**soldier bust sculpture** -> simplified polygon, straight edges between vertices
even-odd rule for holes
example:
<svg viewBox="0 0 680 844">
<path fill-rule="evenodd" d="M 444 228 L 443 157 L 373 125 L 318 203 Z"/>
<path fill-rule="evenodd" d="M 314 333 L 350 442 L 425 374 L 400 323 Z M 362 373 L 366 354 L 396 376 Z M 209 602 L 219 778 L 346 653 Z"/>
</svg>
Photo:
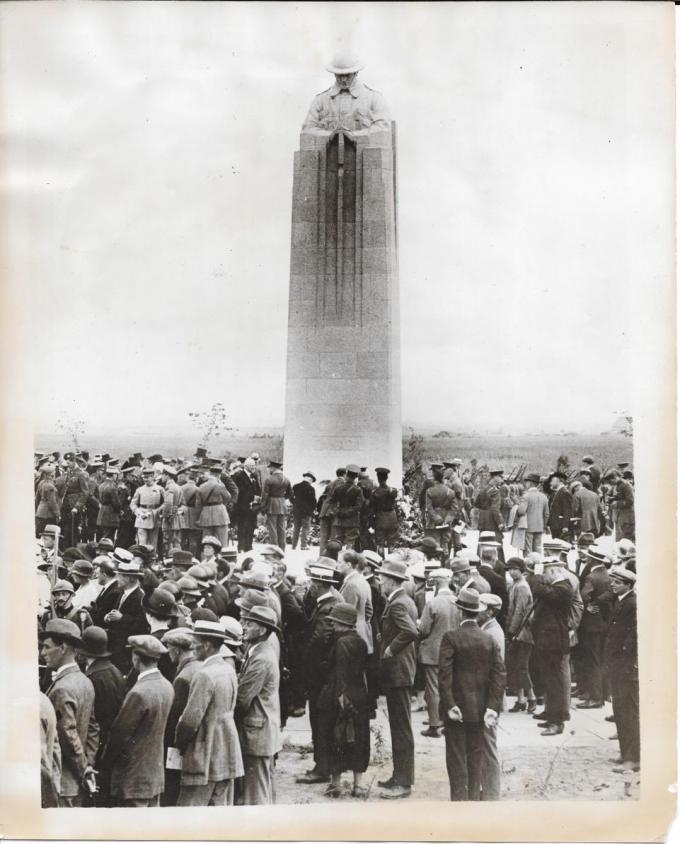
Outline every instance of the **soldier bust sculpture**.
<svg viewBox="0 0 680 844">
<path fill-rule="evenodd" d="M 302 127 L 302 132 L 325 136 L 329 136 L 341 130 L 352 137 L 369 135 L 373 130 L 390 131 L 390 116 L 383 95 L 358 80 L 358 73 L 365 66 L 353 56 L 337 55 L 326 69 L 335 75 L 335 84 L 315 97 Z"/>
</svg>

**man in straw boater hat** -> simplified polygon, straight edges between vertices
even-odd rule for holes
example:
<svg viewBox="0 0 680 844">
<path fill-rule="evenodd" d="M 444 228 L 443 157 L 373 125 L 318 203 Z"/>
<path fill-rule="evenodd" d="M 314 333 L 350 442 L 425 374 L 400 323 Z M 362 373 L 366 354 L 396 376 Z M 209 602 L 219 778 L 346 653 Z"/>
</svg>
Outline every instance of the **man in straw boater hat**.
<svg viewBox="0 0 680 844">
<path fill-rule="evenodd" d="M 604 650 L 614 598 L 606 565 L 607 557 L 595 548 L 587 552 L 590 565 L 581 588 L 581 595 L 584 605 L 584 610 L 578 631 L 579 646 L 578 677 L 583 700 L 575 706 L 582 709 L 600 708 L 604 706 L 605 693 L 604 676 Z"/>
<path fill-rule="evenodd" d="M 425 701 L 428 715 L 427 728 L 420 734 L 429 737 L 437 737 L 441 735 L 440 730 L 443 725 L 439 712 L 439 686 L 438 677 L 439 653 L 442 639 L 445 633 L 460 626 L 460 612 L 456 604 L 453 593 L 450 588 L 451 572 L 448 568 L 437 568 L 428 575 L 434 586 L 435 594 L 431 601 L 426 603 L 420 621 L 419 633 L 420 641 L 418 651 L 418 660 L 423 666 L 425 678 Z"/>
<path fill-rule="evenodd" d="M 446 761 L 451 801 L 479 800 L 481 795 L 484 743 L 490 739 L 483 734 L 485 730 L 495 729 L 501 709 L 505 682 L 505 670 L 499 646 L 492 636 L 478 626 L 477 617 L 482 608 L 479 593 L 472 589 L 462 589 L 455 600 L 461 613 L 461 622 L 458 628 L 444 634 L 441 646 L 439 670 L 440 713 L 445 726 Z"/>
<path fill-rule="evenodd" d="M 175 745 L 182 754 L 182 768 L 178 806 L 234 805 L 234 780 L 244 775 L 242 756 L 234 716 L 238 688 L 235 668 L 231 662 L 224 659 L 220 651 L 227 637 L 223 627 L 219 622 L 196 620 L 192 632 L 196 657 L 201 663 L 200 668 L 193 675 L 185 708 L 179 717 L 175 733 Z"/>
<path fill-rule="evenodd" d="M 380 796 L 385 799 L 409 798 L 414 780 L 414 740 L 411 721 L 410 690 L 414 683 L 416 670 L 417 612 L 415 604 L 404 591 L 404 583 L 409 577 L 406 563 L 388 557 L 377 571 L 386 600 L 386 606 L 382 618 L 379 671 L 380 683 L 386 697 L 391 738 L 393 762 L 393 774 L 387 779 L 378 783 L 384 790 Z"/>
<path fill-rule="evenodd" d="M 120 671 L 111 663 L 106 630 L 94 625 L 83 631 L 82 638 L 76 647 L 77 654 L 85 675 L 92 683 L 95 695 L 94 704 L 94 715 L 100 730 L 99 745 L 95 762 L 95 766 L 98 776 L 98 791 L 96 801 L 97 806 L 111 806 L 110 795 L 110 771 L 101 762 L 101 756 L 109 735 L 111 727 L 119 711 L 125 695 L 125 683 Z"/>
<path fill-rule="evenodd" d="M 543 729 L 541 735 L 550 736 L 561 734 L 564 729 L 564 722 L 570 720 L 570 692 L 571 686 L 569 621 L 572 602 L 572 589 L 563 564 L 559 559 L 549 558 L 544 561 L 544 574 L 536 576 L 533 588 L 535 605 L 532 629 L 540 677 L 544 685 L 545 699 L 545 711 L 533 715 Z"/>
<path fill-rule="evenodd" d="M 99 727 L 95 718 L 95 693 L 92 683 L 82 672 L 76 662 L 76 647 L 81 643 L 81 632 L 75 623 L 66 619 L 55 618 L 48 621 L 43 631 L 39 634 L 41 659 L 52 672 L 51 682 L 46 693 L 56 713 L 62 761 L 59 807 L 81 807 L 86 794 L 94 794 L 94 763 L 99 741 Z"/>
<path fill-rule="evenodd" d="M 640 761 L 639 686 L 637 644 L 637 616 L 635 587 L 636 573 L 622 565 L 611 568 L 609 575 L 615 598 L 605 649 L 605 663 L 608 669 L 613 709 L 621 755 L 616 761 L 614 771 L 627 774 L 631 771 L 639 771 Z"/>
<path fill-rule="evenodd" d="M 111 769 L 111 796 L 118 807 L 147 807 L 160 805 L 160 795 L 165 788 L 164 759 L 164 735 L 173 697 L 172 684 L 158 671 L 158 661 L 168 650 L 155 636 L 145 634 L 129 636 L 128 646 L 132 653 L 131 661 L 137 676 L 136 682 L 126 695 L 121 708 L 111 727 L 108 741 L 102 755 L 103 763 Z"/>
<path fill-rule="evenodd" d="M 254 606 L 242 619 L 245 639 L 248 649 L 240 672 L 237 702 L 237 720 L 243 757 L 244 773 L 242 801 L 244 805 L 271 804 L 275 802 L 274 772 L 274 757 L 281 749 L 280 726 L 279 682 L 280 678 L 278 657 L 268 641 L 269 634 L 278 632 L 274 610 L 266 606 Z"/>
<path fill-rule="evenodd" d="M 314 602 L 313 610 L 308 627 L 308 642 L 304 659 L 306 670 L 306 688 L 309 705 L 309 714 L 314 752 L 314 768 L 295 778 L 297 783 L 311 783 L 328 782 L 330 775 L 326 762 L 319 750 L 318 725 L 319 714 L 318 707 L 318 699 L 326 680 L 328 658 L 331 647 L 331 630 L 328 619 L 333 606 L 345 602 L 334 586 L 335 581 L 335 570 L 324 565 L 317 565 L 326 558 L 319 558 L 309 569 L 310 584 L 309 593 Z"/>
</svg>

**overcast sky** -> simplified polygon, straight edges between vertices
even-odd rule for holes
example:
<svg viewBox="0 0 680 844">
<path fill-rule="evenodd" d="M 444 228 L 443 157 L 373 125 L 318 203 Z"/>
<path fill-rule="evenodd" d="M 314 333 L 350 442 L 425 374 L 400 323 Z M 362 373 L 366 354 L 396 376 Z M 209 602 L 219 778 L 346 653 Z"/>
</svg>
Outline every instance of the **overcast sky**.
<svg viewBox="0 0 680 844">
<path fill-rule="evenodd" d="M 10 183 L 11 257 L 31 288 L 36 428 L 49 431 L 62 411 L 75 412 L 93 429 L 188 428 L 188 413 L 224 401 L 232 425 L 263 426 L 283 424 L 293 152 L 311 98 L 333 81 L 323 67 L 338 47 L 351 47 L 367 62 L 361 79 L 384 93 L 398 126 L 403 419 L 411 425 L 482 428 L 603 430 L 631 401 L 631 288 L 654 280 L 631 276 L 632 252 L 653 245 L 659 198 L 652 187 L 672 177 L 667 158 L 673 119 L 670 89 L 673 6 L 665 22 L 657 4 L 254 4 L 101 3 L 0 5 L 0 62 Z"/>
</svg>

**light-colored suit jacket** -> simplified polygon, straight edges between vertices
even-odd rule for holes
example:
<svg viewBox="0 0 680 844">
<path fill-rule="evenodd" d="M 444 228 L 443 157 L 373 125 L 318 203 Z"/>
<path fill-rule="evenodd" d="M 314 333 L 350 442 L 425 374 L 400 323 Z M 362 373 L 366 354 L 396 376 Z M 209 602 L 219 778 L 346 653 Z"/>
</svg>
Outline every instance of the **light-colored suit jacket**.
<svg viewBox="0 0 680 844">
<path fill-rule="evenodd" d="M 41 776 L 46 778 L 51 787 L 50 790 L 55 800 L 60 791 L 61 771 L 61 754 L 57 732 L 57 723 L 55 711 L 49 699 L 44 693 L 40 692 L 41 755 Z"/>
<path fill-rule="evenodd" d="M 369 654 L 373 653 L 373 640 L 370 622 L 373 614 L 370 586 L 359 572 L 352 570 L 345 577 L 340 592 L 342 599 L 357 610 L 357 631 L 367 645 Z"/>
<path fill-rule="evenodd" d="M 74 797 L 80 794 L 82 777 L 88 764 L 93 765 L 98 747 L 99 739 L 99 728 L 94 717 L 94 688 L 91 682 L 76 665 L 66 669 L 52 684 L 48 689 L 47 694 L 55 710 L 57 721 L 57 728 L 62 760 L 61 788 L 60 795 L 64 797 Z"/>
<path fill-rule="evenodd" d="M 158 671 L 140 677 L 126 695 L 119 713 L 112 725 L 107 745 L 103 754 L 102 765 L 111 767 L 111 795 L 124 798 L 153 799 L 165 789 L 164 749 L 164 733 L 173 698 L 172 684 Z"/>
<path fill-rule="evenodd" d="M 424 665 L 438 665 L 441 641 L 445 633 L 456 628 L 460 625 L 461 615 L 450 589 L 441 589 L 433 599 L 426 603 L 420 620 L 419 634 L 420 638 L 418 661 Z"/>
<path fill-rule="evenodd" d="M 527 531 L 531 533 L 543 533 L 546 531 L 549 517 L 549 503 L 546 495 L 537 488 L 533 487 L 526 491 L 525 497 L 527 506 L 526 513 L 526 518 L 527 522 L 526 527 Z"/>
<path fill-rule="evenodd" d="M 177 725 L 175 743 L 183 754 L 181 784 L 186 785 L 205 785 L 209 782 L 217 782 L 234 779 L 243 776 L 244 771 L 238 734 L 234 719 L 237 691 L 237 679 L 234 667 L 218 654 L 207 658 L 191 680 L 188 699 Z"/>
<path fill-rule="evenodd" d="M 237 698 L 237 721 L 243 755 L 270 757 L 281 750 L 280 731 L 279 677 L 278 659 L 270 643 L 265 640 L 250 647 L 240 673 Z"/>
</svg>

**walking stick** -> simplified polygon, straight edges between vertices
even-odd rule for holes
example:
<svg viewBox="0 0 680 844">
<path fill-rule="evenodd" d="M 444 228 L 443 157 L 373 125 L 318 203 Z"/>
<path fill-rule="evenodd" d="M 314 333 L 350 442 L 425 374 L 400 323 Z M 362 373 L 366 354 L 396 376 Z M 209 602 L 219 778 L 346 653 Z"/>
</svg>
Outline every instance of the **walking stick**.
<svg viewBox="0 0 680 844">
<path fill-rule="evenodd" d="M 51 585 L 50 594 L 50 604 L 51 614 L 53 618 L 56 616 L 53 590 L 58 577 L 58 549 L 60 529 L 59 526 L 55 526 L 54 541 L 54 547 L 52 551 L 53 558 L 50 573 L 50 581 Z"/>
</svg>

